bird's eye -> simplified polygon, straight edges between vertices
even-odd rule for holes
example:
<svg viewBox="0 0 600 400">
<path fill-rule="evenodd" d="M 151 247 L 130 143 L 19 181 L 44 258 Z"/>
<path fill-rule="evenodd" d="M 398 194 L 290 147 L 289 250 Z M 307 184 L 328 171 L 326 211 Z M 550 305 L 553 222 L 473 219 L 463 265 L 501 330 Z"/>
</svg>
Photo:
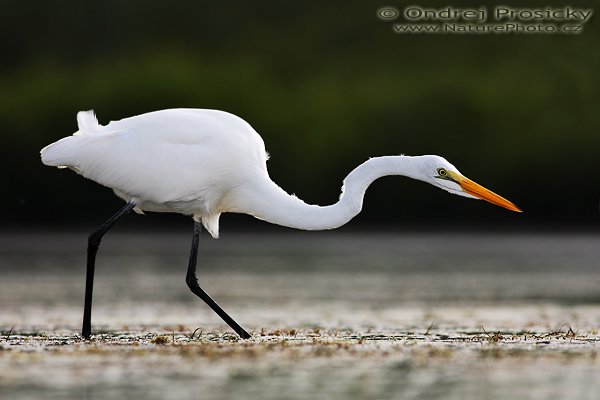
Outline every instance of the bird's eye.
<svg viewBox="0 0 600 400">
<path fill-rule="evenodd" d="M 447 171 L 443 168 L 438 168 L 437 171 L 438 175 L 442 177 L 448 176 L 447 175 Z"/>
</svg>

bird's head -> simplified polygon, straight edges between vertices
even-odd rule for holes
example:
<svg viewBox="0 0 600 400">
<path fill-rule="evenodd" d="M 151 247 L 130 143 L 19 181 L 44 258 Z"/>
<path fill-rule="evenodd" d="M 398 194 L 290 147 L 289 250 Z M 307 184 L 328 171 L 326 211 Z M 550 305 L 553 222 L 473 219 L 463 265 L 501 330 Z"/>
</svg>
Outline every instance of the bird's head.
<svg viewBox="0 0 600 400">
<path fill-rule="evenodd" d="M 477 199 L 482 199 L 491 203 L 510 210 L 518 212 L 522 212 L 522 210 L 511 202 L 462 175 L 454 166 L 442 157 L 430 155 L 431 156 L 421 156 L 421 162 L 419 166 L 419 171 L 420 179 L 454 194 Z"/>
</svg>

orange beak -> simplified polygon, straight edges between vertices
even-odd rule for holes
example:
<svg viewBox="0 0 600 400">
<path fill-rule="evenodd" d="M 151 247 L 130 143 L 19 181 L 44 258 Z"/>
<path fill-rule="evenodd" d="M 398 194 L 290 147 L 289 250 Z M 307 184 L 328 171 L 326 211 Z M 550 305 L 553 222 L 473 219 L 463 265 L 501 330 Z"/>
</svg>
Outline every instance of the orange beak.
<svg viewBox="0 0 600 400">
<path fill-rule="evenodd" d="M 518 212 L 522 212 L 522 210 L 514 204 L 506 199 L 489 190 L 467 178 L 460 176 L 453 176 L 454 180 L 460 185 L 464 192 L 481 199 L 496 205 L 507 209 L 513 211 Z"/>
</svg>

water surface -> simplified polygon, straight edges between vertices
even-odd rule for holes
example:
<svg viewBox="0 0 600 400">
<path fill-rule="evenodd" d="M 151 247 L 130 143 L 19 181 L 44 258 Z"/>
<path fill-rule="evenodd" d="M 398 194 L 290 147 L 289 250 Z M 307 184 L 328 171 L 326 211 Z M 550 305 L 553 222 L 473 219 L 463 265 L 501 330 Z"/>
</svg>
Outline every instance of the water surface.
<svg viewBox="0 0 600 400">
<path fill-rule="evenodd" d="M 216 241 L 203 236 L 199 259 L 199 283 L 241 324 L 255 335 L 253 341 L 241 343 L 228 335 L 229 329 L 185 285 L 189 236 L 169 234 L 109 234 L 104 241 L 98 257 L 92 326 L 97 335 L 92 343 L 79 342 L 85 272 L 86 234 L 2 235 L 0 245 L 0 397 L 41 398 L 121 398 L 125 397 L 212 399 L 245 397 L 250 399 L 475 398 L 595 398 L 600 389 L 596 380 L 600 370 L 597 358 L 600 318 L 600 237 L 593 235 L 436 234 L 344 235 L 333 233 L 301 233 L 278 236 L 229 234 Z M 152 340 L 161 334 L 169 338 L 163 346 Z"/>
</svg>

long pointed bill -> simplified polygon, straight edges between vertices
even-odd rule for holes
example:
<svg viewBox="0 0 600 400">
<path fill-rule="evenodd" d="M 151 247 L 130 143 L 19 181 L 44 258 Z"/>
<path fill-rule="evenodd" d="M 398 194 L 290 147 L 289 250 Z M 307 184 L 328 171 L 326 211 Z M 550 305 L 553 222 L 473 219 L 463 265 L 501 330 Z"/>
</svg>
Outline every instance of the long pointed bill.
<svg viewBox="0 0 600 400">
<path fill-rule="evenodd" d="M 504 198 L 489 190 L 469 179 L 464 177 L 462 177 L 456 181 L 466 193 L 484 200 L 501 207 L 517 212 L 521 212 L 523 211 L 511 202 Z"/>
</svg>

